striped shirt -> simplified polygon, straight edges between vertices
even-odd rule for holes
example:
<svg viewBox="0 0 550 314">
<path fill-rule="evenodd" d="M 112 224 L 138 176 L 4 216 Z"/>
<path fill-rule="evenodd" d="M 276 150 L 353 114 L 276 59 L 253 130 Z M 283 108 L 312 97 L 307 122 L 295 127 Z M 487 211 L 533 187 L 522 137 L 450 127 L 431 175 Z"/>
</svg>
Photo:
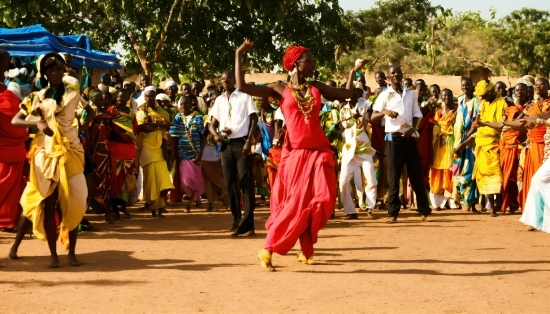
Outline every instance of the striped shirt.
<svg viewBox="0 0 550 314">
<path fill-rule="evenodd" d="M 191 160 L 197 157 L 197 155 L 200 149 L 200 138 L 204 131 L 204 125 L 203 116 L 194 111 L 191 115 L 184 117 L 182 113 L 178 113 L 172 122 L 172 124 L 169 130 L 169 134 L 173 137 L 178 137 L 178 152 L 181 160 Z"/>
</svg>

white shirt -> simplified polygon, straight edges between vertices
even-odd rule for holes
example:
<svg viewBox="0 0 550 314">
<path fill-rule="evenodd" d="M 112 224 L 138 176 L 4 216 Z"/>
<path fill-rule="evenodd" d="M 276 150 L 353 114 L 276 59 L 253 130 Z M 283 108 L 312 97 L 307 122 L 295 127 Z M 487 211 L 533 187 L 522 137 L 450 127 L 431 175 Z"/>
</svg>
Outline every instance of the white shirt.
<svg viewBox="0 0 550 314">
<path fill-rule="evenodd" d="M 354 108 L 352 109 L 349 104 L 344 105 L 340 111 L 340 118 L 342 121 L 342 125 L 345 129 L 343 135 L 342 161 L 350 161 L 356 153 L 356 148 L 360 147 L 364 148 L 365 146 L 370 147 L 372 153 L 375 153 L 374 149 L 370 145 L 370 139 L 368 134 L 365 130 L 365 126 L 363 124 L 358 130 L 357 125 L 362 123 L 363 118 L 360 118 L 354 121 L 350 119 L 357 113 L 364 116 L 368 108 L 367 100 L 363 98 L 359 98 Z"/>
<path fill-rule="evenodd" d="M 279 107 L 275 112 L 274 116 L 274 120 L 281 120 L 283 122 L 283 126 L 285 125 L 285 121 L 281 108 Z"/>
<path fill-rule="evenodd" d="M 390 85 L 388 88 L 379 95 L 373 107 L 373 111 L 381 112 L 384 110 L 396 111 L 399 115 L 394 119 L 384 115 L 385 129 L 385 133 L 404 132 L 406 131 L 413 126 L 413 117 L 420 118 L 423 116 L 420 110 L 417 96 L 415 92 L 407 89 L 403 90 L 403 96 L 400 96 Z"/>
<path fill-rule="evenodd" d="M 250 122 L 249 115 L 253 113 L 259 113 L 253 101 L 252 96 L 241 92 L 237 89 L 229 97 L 224 93 L 216 98 L 216 100 L 210 111 L 211 115 L 219 121 L 219 129 L 222 130 L 227 126 L 231 131 L 230 138 L 240 138 L 248 135 Z"/>
</svg>

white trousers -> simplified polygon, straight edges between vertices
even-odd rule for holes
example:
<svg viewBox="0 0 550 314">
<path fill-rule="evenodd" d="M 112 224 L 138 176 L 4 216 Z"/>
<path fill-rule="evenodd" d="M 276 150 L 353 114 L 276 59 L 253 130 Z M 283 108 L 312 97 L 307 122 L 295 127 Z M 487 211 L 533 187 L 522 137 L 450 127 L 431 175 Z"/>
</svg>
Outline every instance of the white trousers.
<svg viewBox="0 0 550 314">
<path fill-rule="evenodd" d="M 430 191 L 429 194 L 429 199 L 432 206 L 436 208 L 445 208 L 446 203 L 449 202 L 449 207 L 452 209 L 460 208 L 460 205 L 457 205 L 454 199 L 449 197 L 447 197 L 443 194 L 434 194 L 434 193 Z"/>
<path fill-rule="evenodd" d="M 360 204 L 362 203 L 363 191 L 366 192 L 366 207 L 372 209 L 376 203 L 377 189 L 377 183 L 372 155 L 364 154 L 356 155 L 348 162 L 342 162 L 339 180 L 339 186 L 345 214 L 352 214 L 356 213 L 354 201 L 353 203 L 351 184 L 350 181 L 356 171 L 362 169 L 365 177 L 367 181 L 367 185 L 365 189 L 363 189 L 362 178 L 357 178 L 354 180 L 359 198 Z"/>
</svg>

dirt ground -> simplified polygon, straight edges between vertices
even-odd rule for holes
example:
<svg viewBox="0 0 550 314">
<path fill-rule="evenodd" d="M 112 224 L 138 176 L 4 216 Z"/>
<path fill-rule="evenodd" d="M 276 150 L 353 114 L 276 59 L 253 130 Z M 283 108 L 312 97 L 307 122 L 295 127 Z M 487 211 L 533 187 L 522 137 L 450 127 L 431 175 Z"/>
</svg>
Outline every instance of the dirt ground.
<svg viewBox="0 0 550 314">
<path fill-rule="evenodd" d="M 64 253 L 60 256 L 61 268 L 47 269 L 48 251 L 46 242 L 27 238 L 20 247 L 20 260 L 10 260 L 7 256 L 14 234 L 0 233 L 0 297 L 3 313 L 71 312 L 84 313 L 279 313 L 283 312 L 316 313 L 548 313 L 550 306 L 550 235 L 539 232 L 528 232 L 518 220 L 519 216 L 502 215 L 496 218 L 455 210 L 437 212 L 425 223 L 411 210 L 403 210 L 398 223 L 391 225 L 385 223 L 383 211 L 375 211 L 376 220 L 366 220 L 364 212 L 356 221 L 345 221 L 340 210 L 321 232 L 315 255 L 317 265 L 304 265 L 296 262 L 295 256 L 298 246 L 287 256 L 274 256 L 275 273 L 263 272 L 257 260 L 257 252 L 262 247 L 265 236 L 264 224 L 269 211 L 265 206 L 257 210 L 256 223 L 258 234 L 254 237 L 232 238 L 226 230 L 232 222 L 231 213 L 224 211 L 208 213 L 201 209 L 186 213 L 178 206 L 170 206 L 168 217 L 155 219 L 137 209 L 131 209 L 133 220 L 122 220 L 113 225 L 102 223 L 100 216 L 89 215 L 90 220 L 102 231 L 80 233 L 77 251 L 83 266 L 71 268 Z"/>
</svg>

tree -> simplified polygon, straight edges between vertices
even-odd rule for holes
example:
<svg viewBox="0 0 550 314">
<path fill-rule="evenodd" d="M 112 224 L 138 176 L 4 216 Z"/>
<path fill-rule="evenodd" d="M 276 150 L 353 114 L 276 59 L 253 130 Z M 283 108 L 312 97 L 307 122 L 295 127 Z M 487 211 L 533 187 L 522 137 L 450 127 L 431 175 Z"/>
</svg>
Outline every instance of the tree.
<svg viewBox="0 0 550 314">
<path fill-rule="evenodd" d="M 496 35 L 506 53 L 502 60 L 518 75 L 533 74 L 547 77 L 550 73 L 550 58 L 548 53 L 550 49 L 550 12 L 534 9 L 523 8 L 512 12 L 500 21 L 498 31 Z"/>
<path fill-rule="evenodd" d="M 336 0 L 308 0 L 304 1 L 284 0 L 275 1 L 267 0 L 106 0 L 56 0 L 50 1 L 30 0 L 33 5 L 32 12 L 24 8 L 21 14 L 11 15 L 7 19 L 4 11 L 3 23 L 11 28 L 40 22 L 53 33 L 60 34 L 80 32 L 90 35 L 94 44 L 101 49 L 107 50 L 119 43 L 128 54 L 127 68 L 131 71 L 158 72 L 161 76 L 170 76 L 177 79 L 181 73 L 191 77 L 211 77 L 232 66 L 234 61 L 234 51 L 244 38 L 251 38 L 256 44 L 255 49 L 247 58 L 251 69 L 258 71 L 272 70 L 280 61 L 287 45 L 294 43 L 310 47 L 316 56 L 318 65 L 334 68 L 333 50 L 338 46 L 345 50 L 351 49 L 356 41 L 352 33 L 345 29 L 341 19 L 343 13 Z M 20 4 L 11 11 L 23 9 L 24 5 Z M 16 1 L 4 1 L 7 6 Z"/>
</svg>

